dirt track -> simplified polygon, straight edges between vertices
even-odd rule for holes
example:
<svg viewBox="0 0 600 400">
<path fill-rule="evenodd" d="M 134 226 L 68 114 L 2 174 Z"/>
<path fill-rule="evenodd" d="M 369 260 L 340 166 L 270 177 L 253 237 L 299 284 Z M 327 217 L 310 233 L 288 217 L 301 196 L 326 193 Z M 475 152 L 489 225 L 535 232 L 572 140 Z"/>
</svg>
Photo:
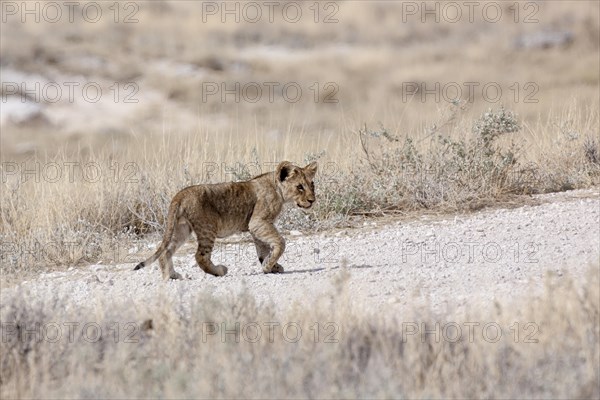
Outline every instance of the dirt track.
<svg viewBox="0 0 600 400">
<path fill-rule="evenodd" d="M 229 274 L 221 279 L 206 275 L 194 264 L 192 243 L 188 243 L 174 258 L 175 266 L 188 280 L 162 282 L 157 263 L 140 271 L 132 271 L 135 262 L 118 265 L 96 265 L 81 269 L 43 274 L 37 279 L 2 292 L 2 303 L 22 287 L 30 289 L 30 294 L 41 299 L 51 295 L 69 298 L 68 304 L 78 307 L 84 303 L 93 304 L 95 299 L 118 303 L 145 300 L 156 303 L 164 295 L 179 299 L 184 307 L 193 294 L 204 289 L 216 297 L 226 298 L 245 289 L 256 296 L 258 301 L 272 301 L 279 308 L 286 308 L 296 303 L 328 302 L 337 291 L 335 282 L 345 275 L 353 304 L 377 311 L 385 307 L 396 314 L 410 310 L 414 305 L 429 304 L 437 312 L 459 311 L 475 306 L 490 306 L 495 299 L 515 298 L 542 289 L 546 271 L 582 277 L 590 265 L 598 267 L 600 254 L 600 205 L 598 189 L 538 196 L 541 205 L 499 210 L 485 210 L 474 214 L 433 218 L 425 217 L 411 221 L 382 223 L 376 220 L 364 228 L 325 232 L 314 236 L 305 236 L 296 232 L 287 235 L 287 248 L 282 265 L 287 269 L 283 275 L 263 275 L 255 259 L 254 246 L 243 237 L 218 245 L 213 254 L 213 261 L 229 266 Z"/>
</svg>

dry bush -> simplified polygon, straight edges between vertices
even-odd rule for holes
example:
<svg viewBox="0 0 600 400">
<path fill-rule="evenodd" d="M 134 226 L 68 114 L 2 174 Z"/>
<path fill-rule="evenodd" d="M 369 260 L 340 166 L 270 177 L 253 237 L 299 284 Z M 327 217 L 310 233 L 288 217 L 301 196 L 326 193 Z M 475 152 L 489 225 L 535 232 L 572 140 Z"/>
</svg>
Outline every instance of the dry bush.
<svg viewBox="0 0 600 400">
<path fill-rule="evenodd" d="M 591 163 L 596 164 L 600 164 L 600 145 L 596 137 L 588 136 L 585 140 L 583 144 L 584 153 L 587 160 Z"/>
<path fill-rule="evenodd" d="M 373 214 L 378 215 L 420 209 L 436 209 L 449 211 L 474 209 L 501 200 L 504 196 L 551 192 L 585 187 L 599 183 L 600 169 L 593 159 L 595 142 L 577 133 L 567 137 L 562 128 L 553 141 L 557 145 L 534 152 L 527 148 L 533 142 L 525 137 L 516 114 L 501 107 L 495 110 L 490 109 L 472 123 L 472 132 L 466 133 L 464 125 L 450 130 L 434 126 L 426 137 L 399 135 L 381 126 L 377 129 L 368 129 L 366 125 L 357 132 L 363 154 L 350 170 L 328 181 L 323 186 L 317 208 L 324 215 Z M 576 132 L 592 132 L 597 123 L 598 113 L 591 111 L 591 123 L 581 123 Z M 455 109 L 442 125 L 453 124 L 461 110 L 461 105 L 450 106 Z M 562 122 L 572 126 L 575 117 L 571 115 Z M 547 126 L 539 126 L 540 131 Z"/>
<path fill-rule="evenodd" d="M 585 285 L 577 286 L 571 278 L 547 275 L 545 295 L 496 304 L 494 310 L 471 309 L 466 314 L 439 316 L 427 309 L 415 309 L 412 315 L 373 314 L 348 308 L 347 272 L 341 270 L 334 280 L 330 306 L 299 305 L 278 313 L 270 304 L 260 305 L 248 294 L 240 293 L 216 300 L 207 293 L 194 293 L 189 307 L 160 295 L 152 303 L 126 302 L 97 303 L 85 308 L 69 309 L 66 297 L 36 302 L 24 291 L 2 302 L 2 339 L 0 346 L 0 392 L 3 398 L 69 398 L 73 397 L 130 398 L 146 397 L 185 398 L 315 398 L 423 398 L 595 398 L 599 397 L 600 289 L 599 269 L 591 267 Z M 292 323 L 298 324 L 283 333 L 282 327 Z M 68 327 L 78 323 L 70 335 Z M 270 337 L 268 323 L 274 327 Z M 495 328 L 484 331 L 486 324 Z"/>
</svg>

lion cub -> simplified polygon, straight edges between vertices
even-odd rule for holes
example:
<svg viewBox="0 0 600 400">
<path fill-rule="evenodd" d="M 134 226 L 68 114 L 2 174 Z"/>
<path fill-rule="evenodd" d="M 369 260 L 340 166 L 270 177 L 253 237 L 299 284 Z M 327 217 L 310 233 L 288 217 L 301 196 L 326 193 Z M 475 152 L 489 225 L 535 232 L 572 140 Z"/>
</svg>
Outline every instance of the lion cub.
<svg viewBox="0 0 600 400">
<path fill-rule="evenodd" d="M 256 247 L 258 258 L 265 273 L 283 273 L 283 267 L 277 263 L 285 248 L 285 241 L 274 226 L 274 222 L 282 210 L 284 203 L 294 201 L 297 206 L 309 209 L 315 200 L 314 185 L 313 179 L 317 171 L 317 164 L 314 162 L 302 168 L 285 161 L 280 163 L 275 171 L 258 176 L 248 181 L 212 184 L 195 185 L 183 189 L 175 195 L 169 207 L 166 230 L 161 244 L 153 255 L 136 266 L 134 270 L 141 269 L 158 259 L 164 279 L 182 279 L 181 275 L 174 270 L 172 260 L 173 253 L 187 240 L 192 231 L 197 235 L 198 247 L 195 257 L 198 264 L 205 272 L 218 277 L 227 274 L 227 266 L 212 264 L 211 254 L 216 238 L 223 238 L 239 232 L 250 232 Z"/>
</svg>

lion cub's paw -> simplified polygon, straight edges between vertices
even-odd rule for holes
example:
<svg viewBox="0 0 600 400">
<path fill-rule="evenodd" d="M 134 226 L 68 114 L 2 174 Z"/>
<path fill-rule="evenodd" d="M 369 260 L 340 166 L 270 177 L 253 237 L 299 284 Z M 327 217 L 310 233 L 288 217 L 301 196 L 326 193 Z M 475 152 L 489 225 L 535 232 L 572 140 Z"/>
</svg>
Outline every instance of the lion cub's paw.
<svg viewBox="0 0 600 400">
<path fill-rule="evenodd" d="M 274 273 L 282 273 L 284 272 L 284 268 L 279 264 L 276 264 L 273 268 L 271 272 Z"/>
<path fill-rule="evenodd" d="M 262 270 L 266 273 L 282 273 L 284 272 L 284 268 L 279 264 L 277 264 L 274 266 L 273 267 L 271 271 Z"/>
<path fill-rule="evenodd" d="M 182 275 L 176 272 L 172 272 L 169 277 L 169 279 L 174 280 L 181 280 L 183 279 Z"/>
</svg>

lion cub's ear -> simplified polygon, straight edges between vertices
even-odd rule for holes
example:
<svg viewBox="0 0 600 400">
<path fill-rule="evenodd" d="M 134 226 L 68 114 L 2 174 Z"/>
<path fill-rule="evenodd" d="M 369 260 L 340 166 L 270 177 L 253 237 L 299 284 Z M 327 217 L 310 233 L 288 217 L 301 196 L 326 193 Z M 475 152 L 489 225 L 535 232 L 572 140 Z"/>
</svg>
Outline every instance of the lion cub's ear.
<svg viewBox="0 0 600 400">
<path fill-rule="evenodd" d="M 294 174 L 295 170 L 295 168 L 293 164 L 287 161 L 282 161 L 278 166 L 276 172 L 277 179 L 281 182 L 282 182 L 286 179 Z"/>
<path fill-rule="evenodd" d="M 305 175 L 308 179 L 313 180 L 315 175 L 316 175 L 318 164 L 317 166 L 317 162 L 313 161 L 313 162 L 304 167 L 303 170 Z"/>
</svg>

